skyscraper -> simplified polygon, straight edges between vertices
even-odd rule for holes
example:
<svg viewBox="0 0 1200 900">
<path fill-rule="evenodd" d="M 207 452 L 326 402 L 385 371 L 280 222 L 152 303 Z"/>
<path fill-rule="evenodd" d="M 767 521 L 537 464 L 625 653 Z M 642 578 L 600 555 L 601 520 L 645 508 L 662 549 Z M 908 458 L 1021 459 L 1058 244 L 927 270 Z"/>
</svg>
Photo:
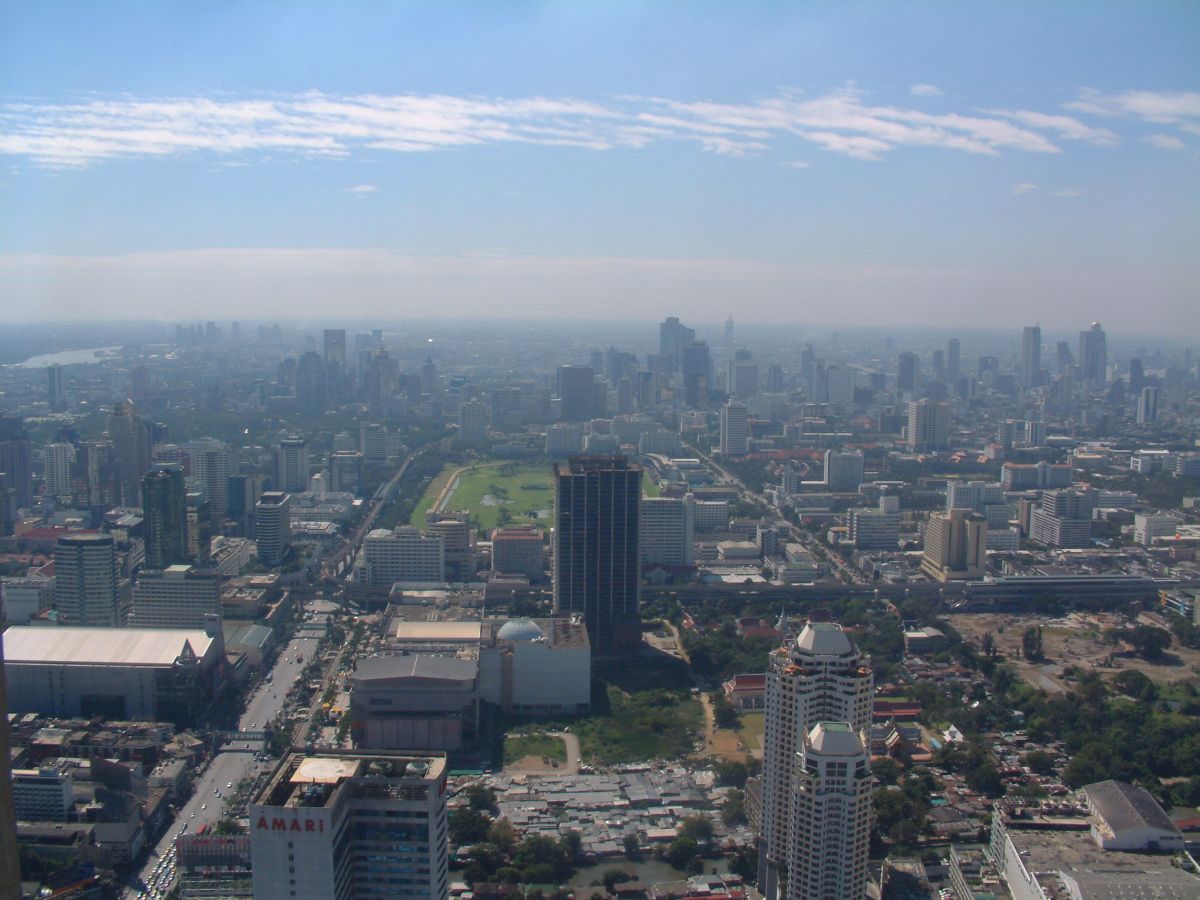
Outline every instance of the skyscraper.
<svg viewBox="0 0 1200 900">
<path fill-rule="evenodd" d="M 1103 383 L 1107 377 L 1107 362 L 1106 335 L 1098 322 L 1093 322 L 1089 330 L 1079 331 L 1079 357 L 1078 362 L 1081 367 L 1081 377 L 1084 382 Z"/>
<path fill-rule="evenodd" d="M 873 780 L 870 770 L 869 755 L 861 734 L 850 723 L 823 721 L 815 725 L 804 737 L 795 765 L 794 833 L 787 868 L 787 897 L 791 900 L 860 900 L 866 897 L 870 837 L 873 817 Z"/>
<path fill-rule="evenodd" d="M 952 338 L 947 341 L 946 356 L 946 379 L 952 384 L 957 381 L 960 371 L 960 341 L 956 338 Z"/>
<path fill-rule="evenodd" d="M 1026 390 L 1041 385 L 1041 330 L 1039 325 L 1024 327 L 1022 337 L 1021 372 L 1021 384 Z"/>
<path fill-rule="evenodd" d="M 303 438 L 289 438 L 280 441 L 276 457 L 276 485 L 279 490 L 291 493 L 302 493 L 308 490 L 309 483 L 310 463 L 308 444 Z"/>
<path fill-rule="evenodd" d="M 595 416 L 596 382 L 594 370 L 589 366 L 564 365 L 558 368 L 558 395 L 561 403 L 560 420 L 570 422 L 587 421 Z"/>
<path fill-rule="evenodd" d="M 0 416 L 0 486 L 12 491 L 14 500 L 17 506 L 27 508 L 33 503 L 32 485 L 32 446 L 22 418 Z"/>
<path fill-rule="evenodd" d="M 795 640 L 769 654 L 766 683 L 759 869 L 759 889 L 768 900 L 780 897 L 780 864 L 791 870 L 797 855 L 807 851 L 807 846 L 793 846 L 801 827 L 811 828 L 812 822 L 797 823 L 797 754 L 803 749 L 805 739 L 819 722 L 844 722 L 855 735 L 870 728 L 873 679 L 869 658 L 863 657 L 839 625 L 831 623 L 808 623 Z M 810 896 L 822 897 L 826 894 L 798 895 L 789 889 L 788 896 L 803 900 Z"/>
<path fill-rule="evenodd" d="M 55 551 L 55 603 L 58 613 L 65 618 L 67 625 L 86 627 L 122 627 L 127 617 L 121 596 L 122 590 L 115 553 L 114 538 L 110 535 L 86 532 L 64 534 L 58 538 Z"/>
<path fill-rule="evenodd" d="M 678 371 L 680 367 L 682 349 L 696 340 L 695 331 L 682 324 L 678 317 L 668 317 L 660 326 L 660 354 L 670 360 L 670 371 Z"/>
<path fill-rule="evenodd" d="M 925 452 L 943 449 L 947 446 L 949 438 L 950 418 L 949 408 L 944 403 L 925 398 L 908 404 L 908 426 L 906 435 L 909 452 Z"/>
<path fill-rule="evenodd" d="M 188 458 L 191 477 L 200 479 L 204 486 L 208 503 L 214 515 L 224 517 L 229 510 L 228 495 L 228 481 L 230 476 L 236 473 L 236 457 L 225 442 L 211 438 L 202 438 L 185 444 L 182 448 Z"/>
<path fill-rule="evenodd" d="M 695 559 L 694 546 L 694 499 L 657 497 L 641 499 L 641 553 L 643 562 L 679 566 L 693 565 Z"/>
<path fill-rule="evenodd" d="M 327 385 L 326 370 L 321 358 L 316 352 L 305 352 L 300 358 L 296 368 L 296 402 L 298 412 L 304 415 L 320 415 L 325 412 L 327 404 Z"/>
<path fill-rule="evenodd" d="M 384 897 L 428 898 L 434 900 L 449 897 L 446 783 L 448 767 L 444 757 L 342 751 L 312 755 L 296 753 L 287 755 L 250 805 L 249 822 L 254 897 L 258 900 L 361 900 Z"/>
<path fill-rule="evenodd" d="M 693 341 L 681 349 L 681 373 L 683 377 L 685 402 L 689 406 L 700 406 L 706 401 L 710 386 L 712 366 L 708 345 L 703 341 Z"/>
<path fill-rule="evenodd" d="M 915 391 L 918 377 L 918 359 L 916 354 L 910 351 L 904 351 L 899 354 L 897 365 L 897 390 L 902 393 Z"/>
<path fill-rule="evenodd" d="M 157 464 L 144 476 L 142 485 L 145 541 L 145 565 L 146 569 L 161 570 L 172 565 L 186 563 L 188 559 L 186 488 L 182 468 L 175 464 Z"/>
<path fill-rule="evenodd" d="M 640 647 L 640 508 L 642 468 L 621 456 L 573 456 L 565 465 L 555 464 L 555 530 L 553 548 L 554 604 L 557 615 L 582 614 L 594 655 L 607 657 L 635 655 Z"/>
<path fill-rule="evenodd" d="M 458 439 L 459 443 L 469 446 L 476 446 L 486 443 L 488 431 L 488 407 L 480 400 L 473 398 L 460 406 L 459 414 L 459 426 Z"/>
<path fill-rule="evenodd" d="M 339 370 L 344 370 L 346 363 L 346 329 L 325 329 L 323 335 L 323 360 L 327 367 L 335 367 Z"/>
<path fill-rule="evenodd" d="M 43 455 L 46 494 L 53 497 L 58 497 L 71 494 L 73 490 L 72 470 L 76 459 L 75 447 L 69 443 L 51 443 L 44 448 Z"/>
<path fill-rule="evenodd" d="M 729 401 L 721 408 L 720 417 L 720 441 L 719 448 L 723 457 L 730 457 L 741 456 L 746 454 L 749 435 L 748 412 L 746 405 L 738 401 Z"/>
<path fill-rule="evenodd" d="M 1136 416 L 1137 424 L 1150 424 L 1157 421 L 1158 415 L 1159 392 L 1156 386 L 1146 386 L 1139 392 Z"/>
<path fill-rule="evenodd" d="M 291 544 L 290 497 L 286 492 L 275 491 L 262 493 L 255 507 L 255 528 L 258 560 L 264 565 L 273 566 L 281 564 L 288 554 Z"/>
<path fill-rule="evenodd" d="M 839 451 L 830 449 L 826 451 L 824 458 L 824 480 L 826 488 L 833 492 L 850 492 L 858 490 L 864 479 L 864 456 L 862 452 L 853 450 Z"/>
<path fill-rule="evenodd" d="M 47 367 L 47 389 L 48 405 L 52 411 L 60 411 L 66 408 L 63 372 L 62 365 L 53 364 Z"/>
<path fill-rule="evenodd" d="M 941 581 L 981 578 L 987 571 L 986 552 L 988 527 L 986 518 L 970 509 L 955 508 L 944 512 L 931 513 L 925 529 L 925 543 L 922 570 L 931 577 Z"/>
<path fill-rule="evenodd" d="M 347 399 L 347 376 L 346 329 L 325 329 L 323 335 L 323 362 L 325 367 L 327 394 L 330 399 L 340 403 Z"/>
<path fill-rule="evenodd" d="M 113 452 L 121 503 L 127 506 L 137 507 L 141 505 L 141 484 L 142 478 L 149 466 L 151 449 L 149 429 L 141 420 L 132 401 L 127 400 L 114 406 L 108 419 L 108 434 L 113 447 Z"/>
</svg>

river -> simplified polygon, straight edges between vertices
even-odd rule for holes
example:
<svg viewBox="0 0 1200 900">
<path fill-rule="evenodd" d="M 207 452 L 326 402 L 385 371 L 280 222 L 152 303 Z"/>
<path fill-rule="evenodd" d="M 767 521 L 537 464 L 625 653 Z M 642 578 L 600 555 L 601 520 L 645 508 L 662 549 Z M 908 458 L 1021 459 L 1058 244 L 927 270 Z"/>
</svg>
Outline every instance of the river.
<svg viewBox="0 0 1200 900">
<path fill-rule="evenodd" d="M 32 368 L 47 367 L 53 365 L 68 365 L 89 364 L 101 362 L 104 358 L 114 355 L 119 352 L 122 348 L 118 346 L 75 350 L 68 350 L 36 355 L 15 367 Z"/>
</svg>

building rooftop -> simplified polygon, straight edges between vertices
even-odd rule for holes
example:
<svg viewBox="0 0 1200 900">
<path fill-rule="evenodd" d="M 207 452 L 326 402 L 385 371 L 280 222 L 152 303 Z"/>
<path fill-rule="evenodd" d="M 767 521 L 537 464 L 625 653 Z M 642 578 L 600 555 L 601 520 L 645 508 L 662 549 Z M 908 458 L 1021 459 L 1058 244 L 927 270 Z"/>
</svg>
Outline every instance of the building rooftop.
<svg viewBox="0 0 1200 900">
<path fill-rule="evenodd" d="M 810 623 L 806 624 L 796 641 L 797 649 L 805 653 L 824 656 L 843 656 L 851 654 L 853 650 L 850 640 L 843 632 L 840 625 L 832 623 Z"/>
<path fill-rule="evenodd" d="M 408 781 L 437 782 L 446 776 L 446 761 L 444 756 L 432 755 L 421 756 L 363 751 L 344 751 L 313 754 L 294 752 L 287 755 L 275 770 L 268 783 L 254 799 L 253 804 L 268 807 L 320 807 L 336 803 L 346 781 L 373 783 L 380 794 L 380 799 L 392 792 L 399 800 L 405 785 L 395 783 L 401 779 Z"/>
<path fill-rule="evenodd" d="M 839 722 L 820 722 L 809 732 L 808 743 L 814 751 L 825 755 L 848 756 L 858 756 L 864 753 L 861 740 L 848 723 Z"/>
<path fill-rule="evenodd" d="M 6 662 L 12 664 L 58 663 L 72 665 L 87 665 L 172 666 L 188 645 L 197 658 L 202 658 L 208 654 L 214 638 L 201 629 L 158 629 L 13 626 L 4 631 L 4 650 Z"/>
<path fill-rule="evenodd" d="M 396 622 L 395 636 L 398 641 L 414 641 L 431 642 L 436 641 L 459 642 L 479 642 L 482 634 L 482 624 L 478 621 L 401 621 Z"/>
<path fill-rule="evenodd" d="M 1112 780 L 1085 786 L 1084 790 L 1092 807 L 1114 833 L 1144 827 L 1161 831 L 1178 832 L 1177 828 L 1161 807 L 1147 791 L 1137 786 Z"/>
<path fill-rule="evenodd" d="M 396 656 L 367 657 L 357 661 L 354 677 L 355 682 L 386 680 L 413 680 L 425 682 L 449 682 L 458 683 L 473 682 L 477 676 L 478 664 L 477 660 L 420 653 L 412 653 Z"/>
</svg>

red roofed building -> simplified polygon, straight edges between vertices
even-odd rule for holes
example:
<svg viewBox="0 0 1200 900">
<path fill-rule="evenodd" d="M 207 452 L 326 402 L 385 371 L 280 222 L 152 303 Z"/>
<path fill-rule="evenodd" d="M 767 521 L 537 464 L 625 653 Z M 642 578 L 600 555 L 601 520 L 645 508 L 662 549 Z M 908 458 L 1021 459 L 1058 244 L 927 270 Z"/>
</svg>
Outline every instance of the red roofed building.
<svg viewBox="0 0 1200 900">
<path fill-rule="evenodd" d="M 761 710 L 765 707 L 766 674 L 737 674 L 729 681 L 724 683 L 723 687 L 727 701 L 736 709 L 740 711 Z"/>
</svg>

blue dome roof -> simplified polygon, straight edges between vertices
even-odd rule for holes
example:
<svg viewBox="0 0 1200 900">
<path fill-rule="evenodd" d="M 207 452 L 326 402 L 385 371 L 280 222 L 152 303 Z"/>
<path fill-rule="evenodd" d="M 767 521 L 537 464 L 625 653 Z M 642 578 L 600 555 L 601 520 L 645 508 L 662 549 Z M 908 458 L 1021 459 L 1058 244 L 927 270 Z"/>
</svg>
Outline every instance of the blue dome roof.
<svg viewBox="0 0 1200 900">
<path fill-rule="evenodd" d="M 522 617 L 509 620 L 499 629 L 496 635 L 498 639 L 510 641 L 531 641 L 543 638 L 544 634 L 539 626 L 530 619 Z"/>
</svg>

